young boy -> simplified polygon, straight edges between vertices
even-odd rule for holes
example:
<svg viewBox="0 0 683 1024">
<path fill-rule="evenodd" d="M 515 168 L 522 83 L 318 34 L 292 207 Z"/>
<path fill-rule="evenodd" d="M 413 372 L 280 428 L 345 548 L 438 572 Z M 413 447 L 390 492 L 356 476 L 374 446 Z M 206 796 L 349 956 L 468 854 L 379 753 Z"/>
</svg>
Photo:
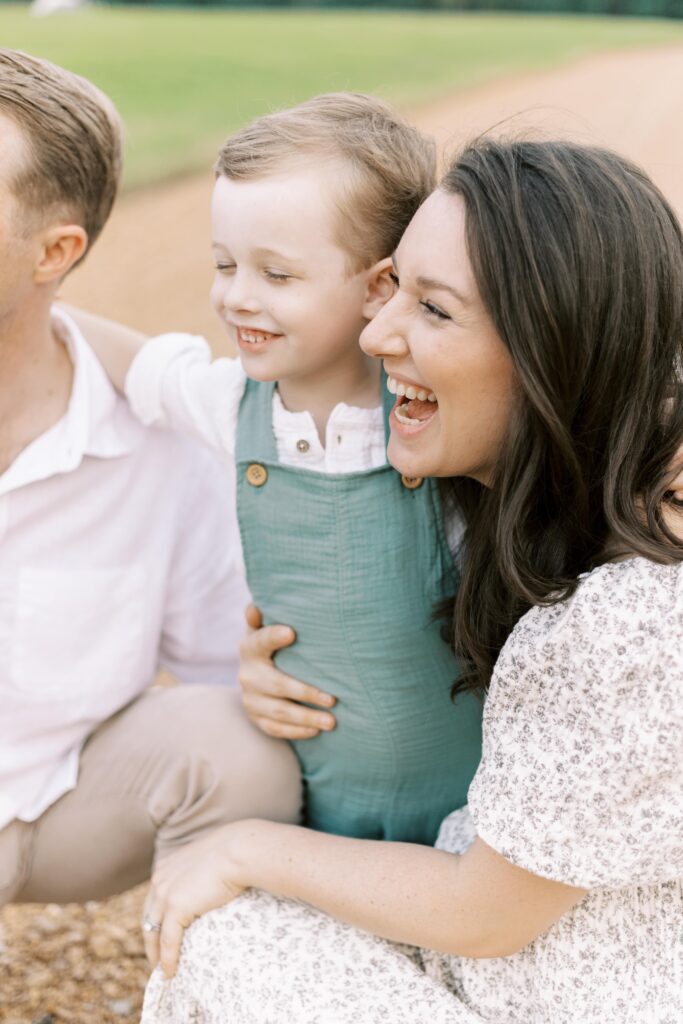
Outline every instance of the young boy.
<svg viewBox="0 0 683 1024">
<path fill-rule="evenodd" d="M 211 299 L 239 351 L 239 361 L 211 358 L 203 340 L 169 334 L 142 347 L 103 337 L 99 355 L 143 422 L 192 432 L 224 454 L 236 476 L 238 516 L 249 585 L 266 622 L 289 623 L 296 631 L 297 643 L 278 654 L 278 666 L 301 680 L 322 685 L 338 698 L 336 730 L 295 744 L 306 786 L 308 823 L 315 828 L 355 836 L 433 843 L 440 821 L 464 800 L 480 754 L 480 703 L 471 695 L 462 695 L 453 707 L 448 693 L 459 669 L 435 616 L 435 608 L 453 594 L 456 574 L 444 532 L 435 482 L 402 478 L 385 462 L 386 425 L 391 399 L 378 365 L 357 346 L 362 329 L 393 293 L 390 256 L 417 207 L 435 185 L 434 147 L 375 98 L 334 93 L 259 119 L 229 139 L 219 155 L 212 210 L 215 275 Z M 391 386 L 423 406 L 435 397 L 394 380 Z"/>
</svg>

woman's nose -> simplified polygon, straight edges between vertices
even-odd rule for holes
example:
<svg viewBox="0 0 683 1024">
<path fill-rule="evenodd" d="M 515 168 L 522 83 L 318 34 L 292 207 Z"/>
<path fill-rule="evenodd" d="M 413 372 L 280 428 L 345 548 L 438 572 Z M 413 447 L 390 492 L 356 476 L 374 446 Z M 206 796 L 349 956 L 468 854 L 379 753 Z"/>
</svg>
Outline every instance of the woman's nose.
<svg viewBox="0 0 683 1024">
<path fill-rule="evenodd" d="M 407 351 L 407 345 L 402 325 L 402 320 L 396 295 L 385 304 L 371 321 L 365 327 L 360 337 L 360 346 L 369 355 L 380 358 L 392 355 L 404 355 Z"/>
</svg>

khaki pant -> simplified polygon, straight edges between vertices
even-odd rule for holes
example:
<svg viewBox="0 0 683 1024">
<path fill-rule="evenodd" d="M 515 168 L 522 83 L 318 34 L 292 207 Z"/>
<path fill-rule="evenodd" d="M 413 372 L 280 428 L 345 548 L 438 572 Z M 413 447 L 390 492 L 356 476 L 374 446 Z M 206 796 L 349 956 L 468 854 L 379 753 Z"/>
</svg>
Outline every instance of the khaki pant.
<svg viewBox="0 0 683 1024">
<path fill-rule="evenodd" d="M 149 691 L 100 726 L 90 737 L 82 752 L 78 784 L 31 824 L 15 821 L 0 831 L 0 906 L 8 902 L 66 902 L 99 899 L 133 886 L 149 877 L 154 860 L 224 823 L 252 816 L 296 823 L 301 809 L 301 779 L 295 755 L 287 744 L 262 735 L 245 717 L 239 694 L 222 686 L 184 686 Z"/>
</svg>

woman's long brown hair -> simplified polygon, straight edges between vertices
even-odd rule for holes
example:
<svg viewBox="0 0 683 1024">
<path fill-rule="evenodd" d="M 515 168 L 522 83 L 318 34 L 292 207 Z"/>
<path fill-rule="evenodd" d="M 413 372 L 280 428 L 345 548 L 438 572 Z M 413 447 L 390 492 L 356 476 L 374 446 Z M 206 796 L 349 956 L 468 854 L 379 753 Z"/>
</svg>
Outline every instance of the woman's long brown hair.
<svg viewBox="0 0 683 1024">
<path fill-rule="evenodd" d="M 521 615 L 533 605 L 553 603 L 572 594 L 579 576 L 622 551 L 663 563 L 683 559 L 683 546 L 664 521 L 661 508 L 670 502 L 671 464 L 683 435 L 683 238 L 678 220 L 659 191 L 640 169 L 610 151 L 560 142 L 482 140 L 469 146 L 451 167 L 439 187 L 465 200 L 468 251 L 481 298 L 512 359 L 516 375 L 516 407 L 490 489 L 462 478 L 447 482 L 446 491 L 465 517 L 466 533 L 461 584 L 455 606 L 454 636 L 467 669 L 454 690 L 486 687 L 501 647 Z"/>
</svg>

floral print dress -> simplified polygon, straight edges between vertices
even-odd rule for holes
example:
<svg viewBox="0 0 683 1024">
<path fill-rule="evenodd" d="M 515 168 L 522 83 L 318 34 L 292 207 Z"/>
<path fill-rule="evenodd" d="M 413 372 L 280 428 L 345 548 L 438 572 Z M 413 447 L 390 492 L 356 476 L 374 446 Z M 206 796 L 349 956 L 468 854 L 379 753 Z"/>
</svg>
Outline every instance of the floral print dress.
<svg viewBox="0 0 683 1024">
<path fill-rule="evenodd" d="M 534 874 L 590 890 L 584 899 L 521 952 L 505 958 L 464 959 L 396 945 L 339 922 L 307 906 L 254 890 L 196 921 L 186 933 L 179 973 L 168 983 L 155 971 L 147 989 L 142 1024 L 545 1024 L 682 1024 L 683 1014 L 683 568 L 636 559 L 602 566 L 583 577 L 574 596 L 561 604 L 533 609 L 518 622 L 498 660 L 485 712 L 483 758 L 469 792 L 469 808 L 454 812 L 443 824 L 437 845 L 458 855 L 478 836 L 509 860 Z"/>
</svg>

